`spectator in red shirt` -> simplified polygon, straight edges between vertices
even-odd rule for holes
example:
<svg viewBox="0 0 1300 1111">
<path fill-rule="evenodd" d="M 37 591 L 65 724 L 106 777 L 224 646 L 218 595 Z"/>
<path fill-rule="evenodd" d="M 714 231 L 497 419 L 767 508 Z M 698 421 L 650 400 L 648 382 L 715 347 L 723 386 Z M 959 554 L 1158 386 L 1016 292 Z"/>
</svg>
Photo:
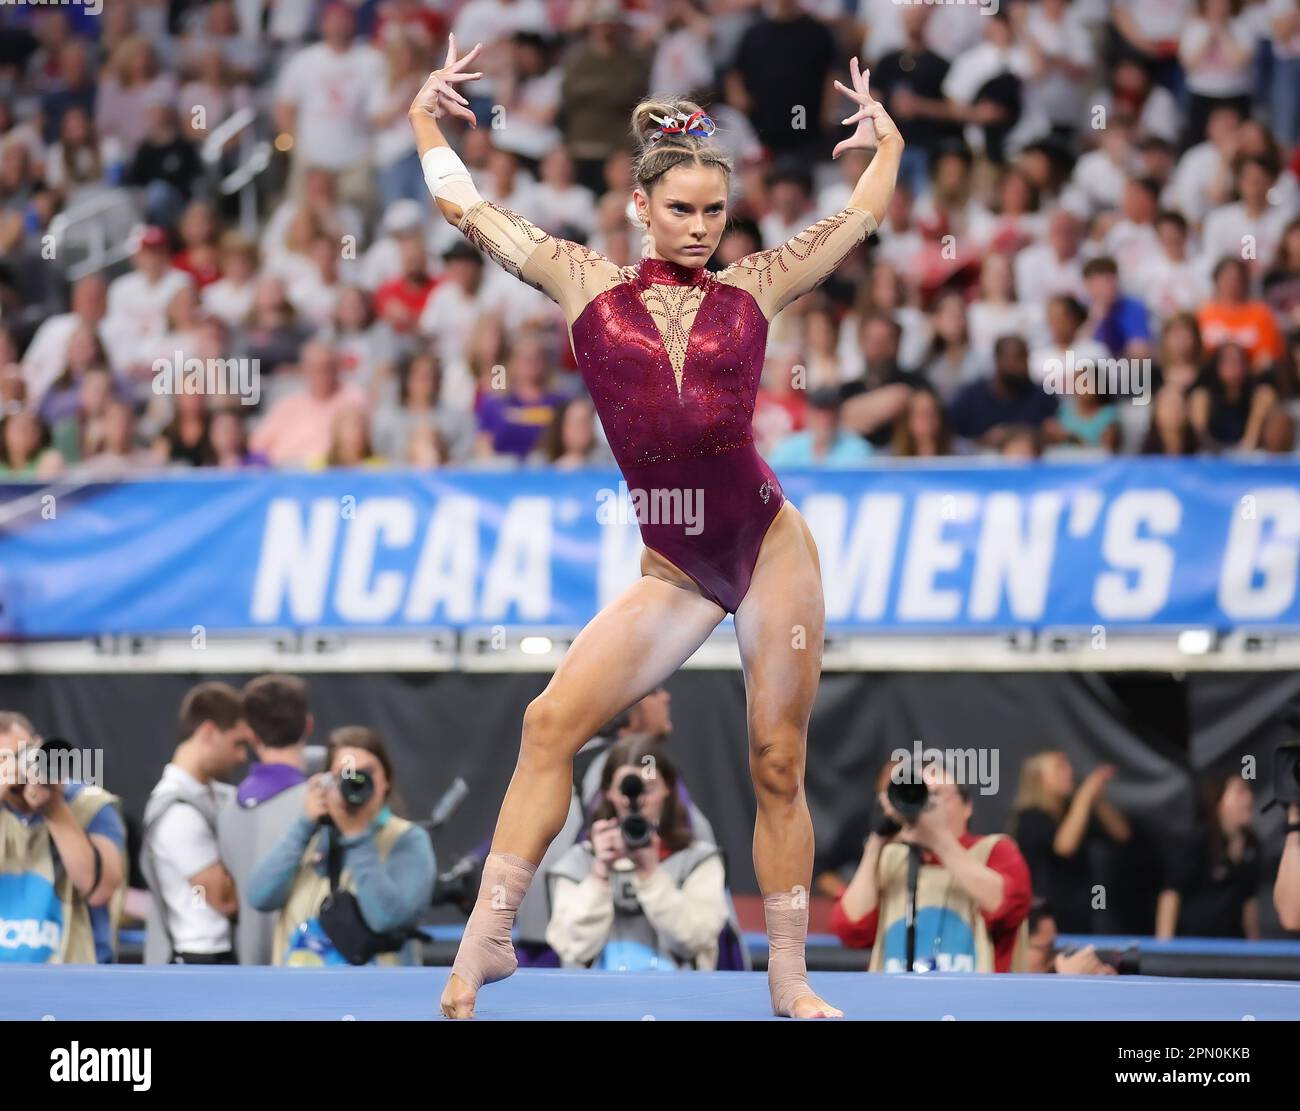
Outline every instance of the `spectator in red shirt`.
<svg viewBox="0 0 1300 1111">
<path fill-rule="evenodd" d="M 440 280 L 430 275 L 422 228 L 415 226 L 393 231 L 392 236 L 398 246 L 401 270 L 400 275 L 383 283 L 375 290 L 374 303 L 376 315 L 387 323 L 399 334 L 410 334 L 419 320 L 429 296 Z"/>
<path fill-rule="evenodd" d="M 873 951 L 870 967 L 873 971 L 903 971 L 904 907 L 907 890 L 908 845 L 922 848 L 916 932 L 916 967 L 950 971 L 1003 972 L 1024 970 L 1028 959 L 1027 933 L 1024 928 L 1032 896 L 1029 869 L 1015 842 L 1004 835 L 977 836 L 968 830 L 972 809 L 968 788 L 952 774 L 927 758 L 922 778 L 929 790 L 929 801 L 912 825 L 904 824 L 883 790 L 879 797 L 880 805 L 893 824 L 904 828 L 895 833 L 888 824 L 880 826 L 868 836 L 857 872 L 831 909 L 830 928 L 848 948 L 877 947 L 882 907 L 886 919 L 880 953 Z"/>
</svg>

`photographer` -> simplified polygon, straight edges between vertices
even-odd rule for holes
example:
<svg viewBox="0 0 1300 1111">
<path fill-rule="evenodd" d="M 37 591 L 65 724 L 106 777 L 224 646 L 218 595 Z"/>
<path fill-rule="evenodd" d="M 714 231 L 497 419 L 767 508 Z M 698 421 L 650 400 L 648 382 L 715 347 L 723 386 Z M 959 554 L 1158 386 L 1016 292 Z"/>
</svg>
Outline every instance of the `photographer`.
<svg viewBox="0 0 1300 1111">
<path fill-rule="evenodd" d="M 600 777 L 601 802 L 592 819 L 591 839 L 572 846 L 547 872 L 552 913 L 545 938 L 566 967 L 588 967 L 628 971 L 716 968 L 719 934 L 728 918 L 724 864 L 717 845 L 694 838 L 677 790 L 679 775 L 659 744 L 649 738 L 628 738 L 611 746 Z"/>
<path fill-rule="evenodd" d="M 116 797 L 99 788 L 76 782 L 39 782 L 29 773 L 27 759 L 41 742 L 29 720 L 19 713 L 0 710 L 0 940 L 5 960 L 32 963 L 108 963 L 114 959 L 116 919 L 123 891 L 125 830 Z"/>
<path fill-rule="evenodd" d="M 309 781 L 301 815 L 250 877 L 248 899 L 260 911 L 279 911 L 271 957 L 274 965 L 420 964 L 420 948 L 412 934 L 422 911 L 431 902 L 437 862 L 427 833 L 417 825 L 393 814 L 389 804 L 393 783 L 392 763 L 380 737 L 367 727 L 351 726 L 333 730 L 327 747 L 327 773 Z"/>
<path fill-rule="evenodd" d="M 1024 971 L 1028 961 L 1026 920 L 1031 896 L 1029 869 L 1014 841 L 1001 834 L 975 835 L 967 828 L 973 808 L 966 788 L 929 760 L 920 778 L 927 790 L 925 804 L 909 825 L 883 791 L 878 798 L 886 819 L 869 835 L 856 873 L 832 908 L 829 927 L 847 948 L 872 948 L 869 971 L 906 971 L 906 917 L 910 845 L 921 849 L 917 891 L 915 967 L 944 971 L 991 972 Z M 910 766 L 905 761 L 894 768 L 893 783 L 910 782 Z"/>
<path fill-rule="evenodd" d="M 1287 826 L 1284 849 L 1274 887 L 1274 903 L 1282 925 L 1286 930 L 1300 931 L 1300 804 L 1291 804 L 1287 811 Z"/>
</svg>

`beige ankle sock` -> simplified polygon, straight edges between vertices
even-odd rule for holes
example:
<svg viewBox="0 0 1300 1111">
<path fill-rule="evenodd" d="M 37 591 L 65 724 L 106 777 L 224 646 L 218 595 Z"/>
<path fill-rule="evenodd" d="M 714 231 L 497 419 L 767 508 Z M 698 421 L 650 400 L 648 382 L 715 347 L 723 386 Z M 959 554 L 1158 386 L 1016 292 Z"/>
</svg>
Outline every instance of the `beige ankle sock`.
<svg viewBox="0 0 1300 1111">
<path fill-rule="evenodd" d="M 451 972 L 476 991 L 483 985 L 504 979 L 513 973 L 517 965 L 511 934 L 514 917 L 538 866 L 524 858 L 506 853 L 490 852 L 485 861 L 478 896 L 462 937 Z"/>
<path fill-rule="evenodd" d="M 808 919 L 806 895 L 800 899 L 801 906 L 795 906 L 795 899 L 789 891 L 764 896 L 763 903 L 769 946 L 768 977 L 774 1015 L 789 1016 L 795 1000 L 800 996 L 814 994 L 808 982 L 805 958 L 805 949 Z"/>
</svg>

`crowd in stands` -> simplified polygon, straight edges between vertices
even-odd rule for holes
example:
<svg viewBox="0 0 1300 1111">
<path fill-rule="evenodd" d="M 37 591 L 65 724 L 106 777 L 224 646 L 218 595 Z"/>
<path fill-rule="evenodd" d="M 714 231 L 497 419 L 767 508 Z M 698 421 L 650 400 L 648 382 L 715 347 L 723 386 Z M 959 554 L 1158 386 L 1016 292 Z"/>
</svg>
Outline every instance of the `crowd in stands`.
<svg viewBox="0 0 1300 1111">
<path fill-rule="evenodd" d="M 442 64 L 449 30 L 465 48 L 482 41 L 481 78 L 463 86 L 480 126 L 444 121 L 482 195 L 627 266 L 642 255 L 641 231 L 628 219 L 632 149 L 628 109 L 649 92 L 688 94 L 707 107 L 736 166 L 727 228 L 711 267 L 775 246 L 843 206 L 870 156 L 861 150 L 830 160 L 846 104 L 831 84 L 856 53 L 908 143 L 898 189 L 884 225 L 829 278 L 773 320 L 754 422 L 759 449 L 776 465 L 855 466 L 874 455 L 914 458 L 952 455 L 1295 453 L 1300 400 L 1300 20 L 1296 0 L 1010 0 L 992 7 L 835 0 L 620 3 L 616 0 L 114 0 L 97 16 L 74 6 L 13 5 L 0 13 L 0 475 L 47 477 L 71 471 L 110 475 L 169 467 L 578 466 L 610 464 L 608 444 L 578 375 L 560 307 L 486 258 L 434 212 L 405 111 L 428 71 Z M 133 215 L 129 240 L 116 255 L 98 255 L 82 234 L 117 203 Z M 241 190 L 225 184 L 247 169 L 249 135 L 273 153 Z M 238 364 L 255 389 L 214 385 L 213 369 Z M 253 121 L 224 145 L 214 132 Z"/>
</svg>

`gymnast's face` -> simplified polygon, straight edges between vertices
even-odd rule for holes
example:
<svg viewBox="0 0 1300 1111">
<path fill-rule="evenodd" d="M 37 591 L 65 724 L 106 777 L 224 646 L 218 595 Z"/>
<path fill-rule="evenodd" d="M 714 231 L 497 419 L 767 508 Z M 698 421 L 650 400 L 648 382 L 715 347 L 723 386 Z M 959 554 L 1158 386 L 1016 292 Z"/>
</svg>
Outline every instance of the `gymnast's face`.
<svg viewBox="0 0 1300 1111">
<path fill-rule="evenodd" d="M 655 256 L 690 267 L 703 267 L 716 250 L 726 226 L 728 182 L 723 171 L 717 167 L 688 164 L 674 167 L 653 184 L 649 196 L 639 187 L 633 192 L 638 214 L 652 236 Z"/>
</svg>

